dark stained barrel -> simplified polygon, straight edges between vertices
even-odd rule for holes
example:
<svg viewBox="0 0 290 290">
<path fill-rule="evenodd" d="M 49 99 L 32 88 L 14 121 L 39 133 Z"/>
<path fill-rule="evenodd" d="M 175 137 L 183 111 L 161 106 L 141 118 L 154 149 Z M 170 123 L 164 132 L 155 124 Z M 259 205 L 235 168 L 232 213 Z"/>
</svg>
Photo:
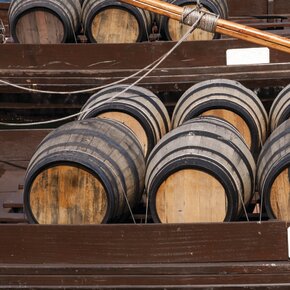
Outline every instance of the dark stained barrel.
<svg viewBox="0 0 290 290">
<path fill-rule="evenodd" d="M 150 33 L 152 20 L 151 17 L 151 13 L 145 10 L 140 9 L 134 6 L 114 0 L 85 0 L 83 4 L 82 13 L 82 19 L 84 31 L 87 37 L 90 42 L 105 43 L 131 43 L 143 41 L 148 39 Z"/>
<path fill-rule="evenodd" d="M 172 123 L 174 128 L 180 125 L 186 121 L 201 115 L 210 115 L 222 118 L 234 125 L 242 135 L 250 149 L 256 159 L 267 137 L 268 116 L 262 103 L 255 93 L 245 87 L 238 82 L 224 79 L 213 79 L 215 80 L 204 81 L 197 84 L 188 89 L 181 97 L 178 101 L 173 112 Z"/>
<path fill-rule="evenodd" d="M 282 123 L 290 118 L 290 84 L 284 88 L 278 95 L 275 99 L 270 109 L 269 117 L 270 121 L 270 126 L 271 132 L 275 130 Z"/>
<path fill-rule="evenodd" d="M 290 222 L 290 119 L 288 119 L 273 131 L 264 145 L 258 160 L 257 167 L 257 183 L 259 192 L 263 200 L 267 213 L 270 218 L 275 218 Z"/>
<path fill-rule="evenodd" d="M 15 42 L 26 44 L 53 44 L 67 42 L 76 42 L 76 36 L 80 29 L 81 6 L 79 0 L 61 1 L 63 0 L 12 0 L 9 10 L 9 21 L 11 34 Z"/>
<path fill-rule="evenodd" d="M 176 20 L 170 19 L 164 16 L 158 17 L 157 15 L 157 19 L 159 19 L 160 25 L 160 30 L 162 35 L 164 39 L 169 40 L 178 41 L 188 30 L 190 26 L 183 24 Z M 200 2 L 203 6 L 203 9 L 215 14 L 220 15 L 221 18 L 226 19 L 228 18 L 228 11 L 227 2 L 224 0 L 200 0 Z M 220 38 L 220 35 L 204 31 L 200 29 L 196 29 L 186 40 L 210 40 L 216 38 Z M 169 0 L 165 1 L 182 7 L 186 6 L 191 8 L 195 8 L 197 1 L 193 0 Z"/>
<path fill-rule="evenodd" d="M 105 223 L 122 220 L 128 216 L 129 208 L 126 199 L 132 208 L 140 200 L 144 186 L 145 162 L 140 145 L 134 135 L 129 128 L 117 121 L 96 118 L 94 119 L 72 122 L 62 126 L 50 133 L 42 142 L 32 158 L 28 167 L 25 179 L 24 196 L 25 211 L 30 222 L 42 224 L 94 224 Z"/>
<path fill-rule="evenodd" d="M 252 197 L 255 186 L 255 163 L 251 153 L 238 131 L 229 123 L 221 119 L 213 117 L 200 117 L 191 120 L 172 130 L 160 140 L 148 158 L 145 180 L 145 184 L 149 200 L 150 211 L 154 222 L 171 223 L 206 222 L 218 222 L 235 220 L 240 216 L 243 206 L 242 199 L 246 207 Z"/>
<path fill-rule="evenodd" d="M 170 129 L 170 119 L 166 108 L 160 99 L 153 93 L 147 89 L 137 86 L 128 87 L 128 85 L 115 85 L 102 90 L 90 97 L 81 110 L 83 112 L 79 117 L 79 119 L 85 119 L 95 117 L 114 119 L 123 123 L 133 131 L 141 145 L 145 156 L 147 157 L 155 145 Z M 117 98 L 111 99 L 118 94 Z"/>
</svg>

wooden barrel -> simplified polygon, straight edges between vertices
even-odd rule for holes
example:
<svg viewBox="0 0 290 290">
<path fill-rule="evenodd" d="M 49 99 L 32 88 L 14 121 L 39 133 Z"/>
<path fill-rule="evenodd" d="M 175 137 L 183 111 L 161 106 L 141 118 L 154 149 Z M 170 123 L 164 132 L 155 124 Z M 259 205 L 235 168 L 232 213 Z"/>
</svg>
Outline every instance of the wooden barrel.
<svg viewBox="0 0 290 290">
<path fill-rule="evenodd" d="M 267 213 L 270 218 L 276 218 L 281 220 L 290 221 L 290 119 L 288 119 L 275 129 L 267 140 L 260 154 L 257 165 L 257 181 L 259 193 L 262 197 Z"/>
<path fill-rule="evenodd" d="M 79 119 L 83 119 L 95 117 L 108 118 L 117 120 L 123 123 L 132 130 L 141 144 L 145 156 L 146 158 L 160 138 L 170 130 L 170 119 L 166 108 L 159 98 L 150 91 L 142 87 L 134 86 L 129 89 L 125 92 L 123 92 L 129 86 L 125 85 L 116 85 L 104 89 L 93 95 L 86 103 L 81 110 L 84 113 L 79 116 Z M 118 97 L 110 101 L 111 98 L 121 92 L 122 92 Z"/>
<path fill-rule="evenodd" d="M 150 33 L 152 21 L 150 12 L 143 10 L 131 5 L 114 0 L 85 0 L 83 4 L 82 13 L 82 20 L 85 33 L 90 42 L 105 43 L 132 43 L 147 40 Z"/>
<path fill-rule="evenodd" d="M 213 117 L 200 117 L 189 121 L 165 135 L 156 146 L 148 158 L 145 180 L 146 189 L 149 196 L 149 204 L 152 217 L 154 222 L 171 223 L 204 222 L 218 222 L 235 220 L 240 215 L 242 208 L 242 201 L 247 206 L 253 194 L 255 183 L 255 163 L 251 153 L 237 130 L 229 123 L 221 119 Z"/>
<path fill-rule="evenodd" d="M 11 2 L 9 13 L 9 21 L 11 34 L 15 42 L 26 44 L 54 44 L 66 42 L 76 42 L 76 35 L 80 28 L 80 18 L 81 8 L 79 0 L 61 1 L 63 0 L 15 0 Z"/>
<path fill-rule="evenodd" d="M 144 187 L 145 162 L 140 145 L 131 130 L 119 122 L 97 118 L 95 119 L 71 122 L 56 129 L 43 140 L 31 160 L 25 177 L 24 200 L 25 209 L 29 222 L 43 224 L 95 224 L 112 222 L 124 219 L 129 214 L 126 198 L 132 208 L 140 200 Z"/>
<path fill-rule="evenodd" d="M 222 118 L 234 125 L 242 135 L 254 156 L 256 160 L 262 145 L 265 141 L 267 137 L 268 116 L 262 103 L 256 94 L 239 83 L 235 81 L 222 79 L 215 79 L 212 80 L 201 82 L 188 89 L 181 97 L 177 103 L 173 113 L 172 122 L 173 129 L 188 120 L 196 117 L 200 115 L 210 115 Z"/>
<path fill-rule="evenodd" d="M 164 39 L 169 40 L 177 41 L 189 30 L 189 26 L 183 24 L 176 20 L 170 19 L 168 17 L 162 16 L 161 17 L 155 16 L 158 20 L 160 26 L 160 30 L 161 34 Z M 228 18 L 228 9 L 227 4 L 225 0 L 201 0 L 200 2 L 203 6 L 205 10 L 215 14 L 220 15 L 221 18 L 226 19 Z M 196 29 L 186 40 L 211 40 L 215 38 L 220 38 L 220 34 L 208 32 L 204 31 L 200 29 Z M 186 6 L 195 9 L 197 1 L 195 0 L 169 0 L 165 1 L 182 7 Z"/>
<path fill-rule="evenodd" d="M 270 126 L 271 132 L 275 130 L 279 125 L 290 118 L 290 84 L 284 88 L 278 95 L 275 99 L 270 109 L 269 118 L 270 122 Z"/>
</svg>

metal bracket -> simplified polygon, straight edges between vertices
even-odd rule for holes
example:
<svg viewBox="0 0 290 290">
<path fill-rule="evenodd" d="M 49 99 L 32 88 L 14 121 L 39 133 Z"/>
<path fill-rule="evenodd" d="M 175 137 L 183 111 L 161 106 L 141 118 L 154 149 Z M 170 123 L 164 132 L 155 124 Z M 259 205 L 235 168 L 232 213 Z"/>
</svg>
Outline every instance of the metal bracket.
<svg viewBox="0 0 290 290">
<path fill-rule="evenodd" d="M 290 259 L 290 226 L 287 230 L 288 238 L 288 256 Z"/>
<path fill-rule="evenodd" d="M 276 0 L 268 0 L 267 14 L 269 15 L 273 15 L 274 13 L 274 1 Z"/>
</svg>

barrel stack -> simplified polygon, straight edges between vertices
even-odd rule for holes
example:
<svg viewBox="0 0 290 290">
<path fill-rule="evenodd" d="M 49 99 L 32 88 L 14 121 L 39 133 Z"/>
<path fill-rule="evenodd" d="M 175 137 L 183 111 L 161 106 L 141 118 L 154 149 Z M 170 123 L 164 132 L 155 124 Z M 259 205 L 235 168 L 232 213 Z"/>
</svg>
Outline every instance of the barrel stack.
<svg viewBox="0 0 290 290">
<path fill-rule="evenodd" d="M 52 0 L 12 0 L 9 12 L 9 18 L 11 34 L 15 42 L 30 44 L 51 44 L 69 42 L 77 42 L 80 33 L 85 35 L 88 42 L 97 43 L 131 43 L 154 40 L 158 34 L 157 39 L 178 41 L 188 29 L 187 26 L 179 22 L 138 7 L 116 0 L 74 0 L 70 1 Z M 228 19 L 228 10 L 226 0 L 200 0 L 204 10 L 219 15 L 221 18 Z M 197 28 L 189 37 L 188 40 L 206 40 L 220 37 L 219 33 L 206 32 Z M 194 9 L 197 5 L 197 0 L 170 0 L 167 2 L 183 7 L 189 7 Z"/>
<path fill-rule="evenodd" d="M 116 85 L 104 89 L 91 96 L 81 110 L 79 120 L 65 125 L 57 129 L 44 139 L 31 161 L 27 171 L 25 187 L 25 206 L 30 222 L 47 223 L 81 224 L 118 222 L 126 220 L 131 209 L 140 203 L 145 183 L 149 207 L 153 221 L 160 223 L 217 222 L 238 220 L 242 215 L 247 216 L 247 208 L 256 189 L 260 194 L 269 217 L 288 220 L 290 215 L 289 198 L 289 156 L 290 135 L 288 86 L 281 92 L 273 103 L 270 114 L 274 130 L 267 140 L 268 116 L 261 102 L 255 94 L 237 82 L 224 79 L 216 79 L 199 83 L 186 90 L 177 103 L 172 116 L 172 131 L 168 113 L 164 105 L 158 97 L 147 89 L 138 86 Z"/>
<path fill-rule="evenodd" d="M 219 117 L 231 123 L 240 133 L 256 159 L 257 159 L 262 146 L 267 138 L 268 130 L 268 115 L 261 101 L 256 94 L 239 83 L 235 81 L 224 79 L 214 79 L 201 82 L 189 88 L 179 99 L 175 107 L 172 118 L 172 126 L 175 128 L 187 121 L 201 115 L 206 116 L 214 116 Z"/>
<path fill-rule="evenodd" d="M 166 107 L 158 97 L 149 90 L 138 86 L 116 85 L 104 89 L 91 96 L 81 110 L 81 114 L 78 119 L 99 118 L 106 118 L 116 120 L 122 122 L 132 130 L 140 143 L 146 158 L 160 139 L 170 130 L 171 125 L 169 116 Z"/>
</svg>

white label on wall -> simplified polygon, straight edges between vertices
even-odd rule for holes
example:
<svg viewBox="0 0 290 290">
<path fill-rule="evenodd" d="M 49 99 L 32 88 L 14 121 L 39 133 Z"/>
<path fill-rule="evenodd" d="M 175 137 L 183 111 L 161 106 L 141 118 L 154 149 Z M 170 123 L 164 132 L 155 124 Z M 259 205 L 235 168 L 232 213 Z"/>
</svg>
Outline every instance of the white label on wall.
<svg viewBox="0 0 290 290">
<path fill-rule="evenodd" d="M 233 65 L 254 64 L 263 64 L 270 63 L 270 52 L 269 48 L 263 47 L 259 48 L 253 48 L 233 49 L 228 49 L 226 52 L 226 57 L 227 65 Z"/>
<path fill-rule="evenodd" d="M 289 226 L 287 232 L 288 230 L 288 256 L 290 259 L 290 228 Z"/>
</svg>

